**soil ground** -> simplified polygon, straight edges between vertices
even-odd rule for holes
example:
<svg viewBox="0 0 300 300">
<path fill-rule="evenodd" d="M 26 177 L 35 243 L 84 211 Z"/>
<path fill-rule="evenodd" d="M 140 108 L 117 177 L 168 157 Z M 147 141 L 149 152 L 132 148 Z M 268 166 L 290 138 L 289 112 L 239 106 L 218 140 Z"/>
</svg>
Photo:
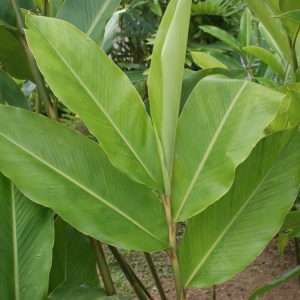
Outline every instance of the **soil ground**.
<svg viewBox="0 0 300 300">
<path fill-rule="evenodd" d="M 273 238 L 265 249 L 249 266 L 229 280 L 221 284 L 216 285 L 216 300 L 246 300 L 254 290 L 275 279 L 278 278 L 288 271 L 296 266 L 293 243 L 291 242 L 287 245 L 284 251 L 284 260 L 280 262 L 277 246 L 277 239 Z M 153 298 L 157 300 L 161 299 L 154 284 L 153 280 L 148 268 L 147 263 L 143 254 L 139 252 L 132 251 L 130 252 L 122 252 L 129 264 L 150 292 Z M 172 277 L 172 273 L 167 256 L 163 252 L 152 254 L 152 258 L 163 285 L 168 300 L 176 300 L 175 291 Z M 258 298 L 262 300 L 295 300 L 300 299 L 300 290 L 297 278 L 295 278 L 278 287 Z M 133 299 L 137 299 L 132 291 L 130 286 L 111 255 L 108 258 L 112 272 L 113 279 L 117 287 L 119 293 L 127 294 Z M 205 300 L 212 299 L 212 288 L 202 289 L 197 289 L 193 288 L 188 291 L 187 296 L 187 300 Z"/>
</svg>

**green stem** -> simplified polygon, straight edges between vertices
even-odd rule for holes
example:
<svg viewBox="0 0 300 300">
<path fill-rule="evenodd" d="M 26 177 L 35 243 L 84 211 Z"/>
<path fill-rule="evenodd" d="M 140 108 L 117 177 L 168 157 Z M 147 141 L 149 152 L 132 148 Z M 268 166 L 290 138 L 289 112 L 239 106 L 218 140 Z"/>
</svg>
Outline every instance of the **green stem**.
<svg viewBox="0 0 300 300">
<path fill-rule="evenodd" d="M 90 237 L 89 238 L 90 242 L 92 246 L 95 256 L 98 267 L 103 281 L 104 286 L 106 291 L 109 296 L 114 295 L 116 295 L 116 292 L 112 278 L 106 261 L 101 242 L 97 240 Z"/>
<path fill-rule="evenodd" d="M 167 223 L 169 235 L 169 241 L 170 245 L 169 254 L 170 259 L 173 272 L 174 279 L 177 297 L 177 299 L 181 299 L 182 300 L 186 299 L 185 291 L 182 285 L 181 273 L 180 268 L 177 252 L 176 231 L 176 227 L 175 227 L 172 219 L 171 210 L 171 202 L 169 196 L 165 195 L 164 195 L 162 200 L 164 205 Z"/>
<path fill-rule="evenodd" d="M 214 283 L 213 288 L 213 300 L 216 300 L 216 286 Z"/>
<path fill-rule="evenodd" d="M 9 0 L 9 1 L 14 12 L 15 13 L 17 26 L 19 30 L 19 31 L 23 36 L 24 34 L 24 30 L 25 26 L 21 12 L 18 1 L 16 0 Z"/>
<path fill-rule="evenodd" d="M 38 89 L 36 92 L 35 111 L 36 113 L 41 114 L 41 100 L 39 96 Z"/>
<path fill-rule="evenodd" d="M 135 292 L 138 297 L 138 299 L 143 300 L 148 300 L 139 283 L 136 279 L 133 272 L 125 260 L 116 248 L 112 246 L 108 245 L 108 246 L 110 250 L 114 256 L 125 275 Z"/>
<path fill-rule="evenodd" d="M 39 96 L 43 103 L 48 117 L 55 120 L 58 120 L 57 115 L 51 101 L 50 101 L 43 77 L 38 68 L 35 60 L 25 40 L 24 32 L 25 24 L 24 24 L 19 5 L 17 0 L 9 0 L 14 11 L 16 16 L 17 25 L 21 34 L 21 36 L 18 34 L 14 34 L 14 35 L 20 44 L 25 54 L 31 69 L 39 94 Z"/>
<path fill-rule="evenodd" d="M 146 259 L 150 269 L 156 285 L 159 292 L 160 296 L 162 300 L 167 300 L 167 299 L 160 281 L 158 276 L 153 262 L 151 257 L 150 253 L 144 252 Z"/>
<path fill-rule="evenodd" d="M 299 266 L 300 264 L 300 255 L 298 242 L 298 238 L 294 238 L 295 253 L 297 266 Z M 300 276 L 298 276 L 298 284 L 300 287 Z"/>
<path fill-rule="evenodd" d="M 297 71 L 298 67 L 297 55 L 296 52 L 295 47 L 297 39 L 298 34 L 299 32 L 300 26 L 298 26 L 294 39 L 292 41 L 289 37 L 288 39 L 290 48 L 290 51 L 292 59 L 292 67 L 294 74 Z"/>
<path fill-rule="evenodd" d="M 48 1 L 49 0 L 42 0 L 41 15 L 43 16 L 47 16 Z"/>
</svg>

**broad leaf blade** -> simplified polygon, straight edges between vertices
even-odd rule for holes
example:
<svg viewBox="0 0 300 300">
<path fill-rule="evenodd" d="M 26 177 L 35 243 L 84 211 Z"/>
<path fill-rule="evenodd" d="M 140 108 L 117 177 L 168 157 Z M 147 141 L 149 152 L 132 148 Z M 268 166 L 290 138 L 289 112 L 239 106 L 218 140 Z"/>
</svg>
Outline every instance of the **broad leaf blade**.
<svg viewBox="0 0 300 300">
<path fill-rule="evenodd" d="M 287 214 L 281 227 L 280 230 L 286 230 L 300 228 L 300 211 L 292 211 Z"/>
<path fill-rule="evenodd" d="M 225 65 L 215 58 L 209 54 L 201 52 L 191 52 L 192 56 L 194 60 L 200 67 L 204 69 L 219 68 L 227 68 L 226 65 Z"/>
<path fill-rule="evenodd" d="M 240 52 L 242 51 L 241 44 L 231 35 L 222 29 L 219 28 L 214 26 L 204 25 L 206 26 L 200 26 L 201 29 L 205 32 L 210 34 L 224 42 L 224 43 L 228 45 L 238 52 Z"/>
<path fill-rule="evenodd" d="M 107 21 L 118 7 L 121 0 L 102 0 L 98 1 L 92 0 L 65 0 L 62 7 L 59 12 L 57 16 L 58 19 L 64 20 L 74 25 L 88 36 L 98 44 L 102 41 L 104 34 L 106 21 Z"/>
<path fill-rule="evenodd" d="M 6 106 L 0 106 L 0 169 L 17 184 L 21 191 L 31 199 L 45 206 L 51 207 L 55 211 L 65 220 L 80 231 L 104 242 L 118 247 L 143 250 L 151 252 L 166 248 L 168 241 L 167 234 L 164 229 L 164 211 L 162 205 L 152 191 L 145 186 L 132 181 L 112 166 L 101 147 L 81 134 L 69 128 L 36 114 Z"/>
<path fill-rule="evenodd" d="M 251 78 L 248 72 L 244 69 L 234 69 L 215 68 L 211 69 L 207 69 L 198 71 L 193 74 L 188 76 L 183 79 L 180 106 L 180 114 L 185 104 L 191 93 L 200 80 L 210 75 L 217 75 L 215 74 L 224 75 L 229 78 L 236 79 L 246 80 L 250 81 L 252 79 Z"/>
<path fill-rule="evenodd" d="M 105 31 L 102 46 L 101 44 L 101 48 L 106 54 L 110 53 L 113 47 L 113 45 L 115 41 L 116 33 L 116 29 L 119 23 L 119 16 L 127 10 L 123 9 L 115 12 L 105 26 Z"/>
<path fill-rule="evenodd" d="M 257 57 L 262 61 L 269 65 L 274 71 L 276 71 L 281 78 L 284 79 L 285 75 L 285 71 L 282 66 L 278 60 L 275 55 L 274 55 L 269 51 L 263 48 L 254 46 L 247 46 L 249 47 L 244 47 L 243 50 Z"/>
<path fill-rule="evenodd" d="M 2 26 L 0 26 L 0 59 L 7 73 L 8 73 L 13 77 L 19 79 L 27 79 L 34 82 L 34 79 L 28 62 L 25 54 L 17 38 L 8 30 Z M 16 35 L 19 35 L 19 38 L 22 38 L 17 32 Z"/>
<path fill-rule="evenodd" d="M 87 283 L 93 284 L 95 286 L 99 285 L 99 278 L 96 269 L 95 257 L 88 237 L 80 232 L 70 225 L 58 217 L 55 221 L 55 240 L 53 252 L 53 260 L 49 280 L 49 292 L 51 292 L 61 284 L 64 282 L 78 286 Z"/>
<path fill-rule="evenodd" d="M 285 33 L 279 27 L 277 21 L 273 16 L 266 4 L 265 1 L 257 0 L 244 0 L 244 1 L 247 5 L 253 12 L 264 26 L 270 34 L 284 55 L 289 61 L 292 65 L 292 59 L 290 54 L 289 45 L 288 39 Z"/>
<path fill-rule="evenodd" d="M 97 289 L 91 288 L 87 286 L 79 286 L 73 285 L 69 283 L 63 283 L 52 293 L 51 293 L 47 299 L 52 300 L 68 300 L 66 299 L 79 300 L 85 299 L 94 300 L 98 300 L 108 298 L 108 297 L 104 290 L 102 289 Z"/>
<path fill-rule="evenodd" d="M 90 132 L 95 135 L 113 164 L 124 173 L 133 179 L 155 189 L 163 189 L 163 183 L 157 143 L 153 127 L 150 119 L 145 110 L 139 95 L 126 76 L 106 55 L 93 41 L 70 24 L 60 20 L 38 17 L 29 17 L 26 22 L 29 29 L 26 33 L 29 45 L 37 61 L 39 67 L 51 88 L 58 98 L 79 115 L 88 127 Z M 59 37 L 56 32 L 60 32 Z"/>
<path fill-rule="evenodd" d="M 172 167 L 175 140 L 180 101 L 181 87 L 183 76 L 183 70 L 185 59 L 186 46 L 191 6 L 191 0 L 172 0 L 169 4 L 161 23 L 156 37 L 148 81 L 148 88 L 150 103 L 151 115 L 159 138 L 161 142 L 164 154 L 164 162 L 169 175 L 171 171 Z"/>
<path fill-rule="evenodd" d="M 277 279 L 266 284 L 262 287 L 256 290 L 249 296 L 248 300 L 254 300 L 258 299 L 258 296 L 262 295 L 273 289 L 282 284 L 300 275 L 300 266 L 298 266 L 285 273 L 284 275 Z"/>
<path fill-rule="evenodd" d="M 240 41 L 241 47 L 249 46 L 250 45 L 250 41 L 252 28 L 252 18 L 251 11 L 246 7 L 242 15 L 241 19 L 239 35 L 240 35 Z"/>
<path fill-rule="evenodd" d="M 200 81 L 191 94 L 179 118 L 175 155 L 172 191 L 172 213 L 175 221 L 185 220 L 197 214 L 218 199 L 228 191 L 233 181 L 236 166 L 246 158 L 259 139 L 260 135 L 276 115 L 281 101 L 284 95 L 262 86 L 245 81 L 228 79 L 222 76 L 210 76 Z"/>
<path fill-rule="evenodd" d="M 294 202 L 299 187 L 300 177 L 300 155 L 299 151 L 300 141 L 299 127 L 280 132 L 261 140 L 246 160 L 236 170 L 235 182 L 227 194 L 204 211 L 189 221 L 183 243 L 179 250 L 180 261 L 182 268 L 183 283 L 185 287 L 203 287 L 222 282 L 230 278 L 249 264 L 264 248 L 268 242 L 276 233 L 280 227 L 285 215 Z"/>
<path fill-rule="evenodd" d="M 23 93 L 16 83 L 15 82 L 10 76 L 0 69 L 0 104 L 7 104 L 11 106 L 14 106 L 22 108 L 29 110 L 31 110 L 30 104 L 27 101 Z"/>
<path fill-rule="evenodd" d="M 1 299 L 7 300 L 16 299 L 45 299 L 48 288 L 48 277 L 51 265 L 52 251 L 54 238 L 53 221 L 53 214 L 51 210 L 34 203 L 25 197 L 10 180 L 0 173 L 0 216 L 1 220 L 0 225 L 0 289 Z"/>
</svg>

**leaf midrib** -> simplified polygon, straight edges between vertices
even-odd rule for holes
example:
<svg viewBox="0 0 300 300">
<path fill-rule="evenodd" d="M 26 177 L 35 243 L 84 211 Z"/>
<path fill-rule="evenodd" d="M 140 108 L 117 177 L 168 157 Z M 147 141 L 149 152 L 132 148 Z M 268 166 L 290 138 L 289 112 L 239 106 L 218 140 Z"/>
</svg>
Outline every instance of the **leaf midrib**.
<svg viewBox="0 0 300 300">
<path fill-rule="evenodd" d="M 12 220 L 12 224 L 13 244 L 13 251 L 14 267 L 13 265 L 14 271 L 14 282 L 15 296 L 15 300 L 19 300 L 19 266 L 18 261 L 19 263 L 18 256 L 18 246 L 17 235 L 16 214 L 15 205 L 16 207 L 14 192 L 14 185 L 12 181 L 10 179 L 10 190 L 11 204 Z"/>
<path fill-rule="evenodd" d="M 221 132 L 226 121 L 238 99 L 244 89 L 248 83 L 246 80 L 236 95 L 226 112 L 212 139 L 207 149 L 191 182 L 184 196 L 180 206 L 176 215 L 174 219 L 177 220 L 194 186 L 199 176 L 199 175 L 203 168 L 216 142 L 218 137 Z"/>
<path fill-rule="evenodd" d="M 282 153 L 287 146 L 288 144 L 281 150 L 280 154 L 277 158 L 272 165 L 269 170 L 254 190 L 249 197 L 237 212 L 234 217 L 228 224 L 221 233 L 215 242 L 211 247 L 207 253 L 200 262 L 196 269 L 195 270 L 191 275 L 188 280 L 186 286 L 188 286 L 190 282 L 191 282 L 195 275 L 206 261 L 206 260 L 219 243 L 221 240 L 229 230 L 234 222 L 235 222 L 245 208 L 249 203 L 261 186 L 265 181 L 270 173 L 273 169 L 282 155 Z"/>
<path fill-rule="evenodd" d="M 96 98 L 89 89 L 80 78 L 74 70 L 67 62 L 63 57 L 58 50 L 51 42 L 44 33 L 40 31 L 41 30 L 37 27 L 36 27 L 43 36 L 52 47 L 54 51 L 55 51 L 62 61 L 78 81 L 83 88 L 88 94 L 96 105 L 104 115 L 107 119 L 111 125 L 116 131 L 120 137 L 122 139 L 133 155 L 141 165 L 148 175 L 153 181 L 153 182 L 157 184 L 156 180 L 153 177 L 151 173 L 143 162 L 142 160 L 136 152 L 132 147 L 129 142 L 119 129 L 117 126 L 106 112 L 99 102 L 98 102 Z M 91 128 L 91 132 L 93 133 L 93 131 Z"/>
<path fill-rule="evenodd" d="M 137 227 L 151 236 L 156 240 L 163 244 L 166 244 L 160 240 L 151 233 L 140 224 L 135 221 L 126 214 L 121 211 L 101 197 L 90 190 L 80 183 L 76 181 L 72 178 L 47 162 L 36 155 L 29 151 L 25 148 L 0 132 L 0 136 L 1 136 L 9 142 L 24 152 L 38 161 L 64 178 L 96 199 L 126 219 Z"/>
<path fill-rule="evenodd" d="M 87 35 L 90 36 L 90 35 L 94 29 L 102 15 L 103 15 L 103 13 L 107 7 L 109 3 L 110 0 L 107 0 L 100 10 L 96 17 L 89 28 L 87 32 Z"/>
</svg>

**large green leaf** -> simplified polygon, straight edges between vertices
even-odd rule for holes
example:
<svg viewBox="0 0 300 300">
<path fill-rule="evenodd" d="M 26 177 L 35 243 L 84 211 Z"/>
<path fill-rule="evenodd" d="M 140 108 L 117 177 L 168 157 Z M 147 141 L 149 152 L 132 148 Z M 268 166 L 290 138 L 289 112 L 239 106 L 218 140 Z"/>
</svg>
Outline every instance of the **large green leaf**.
<svg viewBox="0 0 300 300">
<path fill-rule="evenodd" d="M 188 76 L 183 79 L 182 88 L 180 107 L 180 114 L 185 104 L 191 93 L 200 80 L 210 75 L 221 74 L 219 75 L 224 75 L 230 78 L 234 79 L 251 80 L 251 78 L 248 72 L 244 69 L 230 69 L 219 68 L 215 68 L 211 69 L 207 69 L 198 71 L 193 74 Z"/>
<path fill-rule="evenodd" d="M 260 85 L 240 80 L 232 80 L 222 76 L 210 76 L 200 81 L 191 94 L 179 118 L 175 155 L 172 191 L 172 213 L 175 221 L 185 220 L 200 212 L 227 192 L 233 182 L 235 169 L 248 155 L 259 139 L 260 135 L 275 116 L 284 95 Z"/>
<path fill-rule="evenodd" d="M 99 278 L 97 274 L 96 267 L 95 257 L 88 237 L 80 232 L 58 217 L 55 221 L 55 240 L 53 252 L 53 260 L 49 280 L 49 292 L 51 292 L 61 284 L 67 282 L 74 285 L 79 286 L 85 283 L 89 283 L 95 286 L 99 285 Z"/>
<path fill-rule="evenodd" d="M 243 13 L 241 18 L 239 35 L 241 47 L 249 46 L 250 44 L 251 35 L 252 27 L 252 15 L 250 10 L 246 7 Z"/>
<path fill-rule="evenodd" d="M 111 16 L 118 7 L 121 0 L 84 0 L 86 1 L 78 0 L 65 0 L 62 7 L 57 15 L 57 18 L 64 20 L 74 25 L 88 36 L 98 44 L 103 40 L 106 22 Z"/>
<path fill-rule="evenodd" d="M 259 24 L 258 28 L 260 33 L 262 37 L 267 43 L 270 48 L 278 54 L 285 63 L 287 63 L 288 58 L 283 54 L 281 49 L 278 46 L 276 42 L 273 37 L 272 37 L 268 31 L 261 22 Z"/>
<path fill-rule="evenodd" d="M 278 20 L 272 17 L 274 16 L 267 6 L 266 1 L 258 0 L 243 0 L 247 5 L 254 13 L 270 34 L 278 46 L 281 50 L 284 56 L 288 59 L 291 64 L 292 62 L 292 58 L 290 52 L 288 39 L 286 34 L 285 34 L 283 29 L 279 27 Z"/>
<path fill-rule="evenodd" d="M 202 52 L 191 52 L 192 56 L 194 60 L 200 67 L 204 69 L 219 68 L 227 68 L 227 66 L 222 63 L 218 60 L 209 54 Z"/>
<path fill-rule="evenodd" d="M 56 17 L 64 2 L 64 0 L 50 0 L 48 3 L 48 10 L 47 12 L 48 16 L 52 17 Z"/>
<path fill-rule="evenodd" d="M 287 272 L 282 276 L 281 277 L 266 284 L 262 287 L 256 290 L 249 296 L 248 300 L 254 300 L 258 299 L 258 296 L 262 295 L 273 289 L 282 284 L 300 275 L 300 266 L 297 266 L 291 270 Z"/>
<path fill-rule="evenodd" d="M 5 23 L 10 26 L 14 26 L 16 25 L 15 16 L 13 11 L 8 0 L 0 0 L 0 8 L 1 6 L 0 13 L 0 21 L 4 22 Z M 1 37 L 1 33 L 0 35 Z"/>
<path fill-rule="evenodd" d="M 1 220 L 0 225 L 0 290 L 0 298 L 4 300 L 10 300 L 45 299 L 48 287 L 48 277 L 51 265 L 52 249 L 54 240 L 53 219 L 53 214 L 51 210 L 34 203 L 25 197 L 10 180 L 0 173 L 0 216 Z"/>
<path fill-rule="evenodd" d="M 152 191 L 145 186 L 134 182 L 113 167 L 100 146 L 79 133 L 42 116 L 18 109 L 6 106 L 0 106 L 0 169 L 7 176 L 13 180 L 23 193 L 36 202 L 52 208 L 64 219 L 80 231 L 104 242 L 123 248 L 138 249 L 151 252 L 166 248 L 168 243 L 167 232 L 163 229 L 165 224 L 163 207 Z"/>
<path fill-rule="evenodd" d="M 150 103 L 151 115 L 159 138 L 161 142 L 164 154 L 164 162 L 168 173 L 171 173 L 174 152 L 174 148 L 180 101 L 181 87 L 183 76 L 183 69 L 185 61 L 186 46 L 191 6 L 191 0 L 172 0 L 169 4 L 163 18 L 156 36 L 149 76 L 148 81 L 148 88 Z"/>
<path fill-rule="evenodd" d="M 62 101 L 73 111 L 79 114 L 88 127 L 90 132 L 94 134 L 103 147 L 111 162 L 120 170 L 135 180 L 156 189 L 163 189 L 163 182 L 158 150 L 155 134 L 151 121 L 144 108 L 141 98 L 127 77 L 106 55 L 91 39 L 70 24 L 60 20 L 31 16 L 26 18 L 29 30 L 25 30 L 29 45 L 46 80 L 57 97 Z"/>
<path fill-rule="evenodd" d="M 105 26 L 105 31 L 101 48 L 106 54 L 110 53 L 113 47 L 115 40 L 116 34 L 116 30 L 119 23 L 119 16 L 127 10 L 123 9 L 115 12 Z"/>
<path fill-rule="evenodd" d="M 297 37 L 299 28 L 300 18 L 300 2 L 298 1 L 289 1 L 279 0 L 280 9 L 283 14 L 292 12 L 298 10 L 298 16 L 294 19 L 290 20 L 287 18 L 286 20 L 285 18 L 281 19 L 282 24 L 289 36 L 292 41 L 294 41 Z"/>
<path fill-rule="evenodd" d="M 72 285 L 67 283 L 64 283 L 56 289 L 47 299 L 50 300 L 70 300 L 68 299 L 77 300 L 81 300 L 85 299 L 92 300 L 130 300 L 130 298 L 121 295 L 107 296 L 104 290 L 98 288 L 98 289 L 91 288 L 87 286 L 80 286 L 80 287 Z"/>
<path fill-rule="evenodd" d="M 31 110 L 31 108 L 22 91 L 21 90 L 12 78 L 6 73 L 0 69 L 0 104 L 7 104 L 11 106 L 14 106 L 22 108 L 29 110 Z"/>
<path fill-rule="evenodd" d="M 257 57 L 262 61 L 269 65 L 273 70 L 277 72 L 279 76 L 283 79 L 285 78 L 285 71 L 281 64 L 276 57 L 276 56 L 269 51 L 263 48 L 255 46 L 246 46 L 248 47 L 244 47 L 243 50 Z"/>
<path fill-rule="evenodd" d="M 300 229 L 300 211 L 292 211 L 287 214 L 281 227 L 280 230 L 284 230 L 295 229 Z"/>
<path fill-rule="evenodd" d="M 242 51 L 241 44 L 230 34 L 222 29 L 219 28 L 214 26 L 204 25 L 206 26 L 200 26 L 201 29 L 205 32 L 210 34 L 224 42 L 224 43 L 228 45 L 238 52 L 240 52 Z"/>
<path fill-rule="evenodd" d="M 264 248 L 268 242 L 278 231 L 286 214 L 292 205 L 298 192 L 300 177 L 300 154 L 299 150 L 300 142 L 299 127 L 280 132 L 261 140 L 246 160 L 237 168 L 235 180 L 230 190 L 226 195 L 188 222 L 186 234 L 179 252 L 184 287 L 204 287 L 227 280 L 248 265 Z"/>
<path fill-rule="evenodd" d="M 32 75 L 30 67 L 25 54 L 18 40 L 18 39 L 23 38 L 17 33 L 11 32 L 2 26 L 0 26 L 0 59 L 7 73 L 8 73 L 13 77 L 19 79 L 28 79 L 34 81 L 33 75 Z"/>
</svg>

